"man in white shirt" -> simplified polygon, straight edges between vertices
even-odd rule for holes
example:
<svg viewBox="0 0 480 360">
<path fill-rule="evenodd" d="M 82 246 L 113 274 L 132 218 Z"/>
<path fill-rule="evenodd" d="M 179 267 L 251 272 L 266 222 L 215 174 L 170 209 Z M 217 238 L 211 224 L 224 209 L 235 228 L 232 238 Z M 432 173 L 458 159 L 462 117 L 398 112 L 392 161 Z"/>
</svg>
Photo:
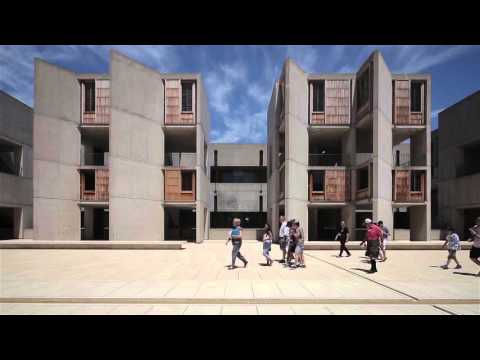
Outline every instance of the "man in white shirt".
<svg viewBox="0 0 480 360">
<path fill-rule="evenodd" d="M 280 248 L 282 251 L 282 261 L 280 262 L 284 263 L 286 258 L 288 241 L 290 230 L 288 226 L 284 216 L 280 216 L 280 223 L 281 225 L 279 231 L 279 242 Z"/>
</svg>

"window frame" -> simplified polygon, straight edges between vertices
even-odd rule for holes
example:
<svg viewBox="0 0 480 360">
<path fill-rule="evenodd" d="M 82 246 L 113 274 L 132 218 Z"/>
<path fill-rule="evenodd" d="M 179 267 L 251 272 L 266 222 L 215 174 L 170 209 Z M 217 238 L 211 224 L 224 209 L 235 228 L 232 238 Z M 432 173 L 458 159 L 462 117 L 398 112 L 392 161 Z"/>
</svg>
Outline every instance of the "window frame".
<svg viewBox="0 0 480 360">
<path fill-rule="evenodd" d="M 423 94 L 424 82 L 420 80 L 411 80 L 410 83 L 410 113 L 414 113 L 418 114 L 419 113 L 423 113 Z M 419 110 L 414 110 L 413 107 L 414 103 L 413 99 L 413 92 L 414 84 L 416 88 L 418 86 L 419 107 Z"/>
<path fill-rule="evenodd" d="M 194 182 L 193 177 L 194 179 L 193 173 L 195 172 L 191 171 L 187 170 L 188 171 L 181 171 L 181 175 L 180 188 L 181 193 L 189 193 L 189 194 L 193 193 L 194 186 Z M 183 185 L 187 183 L 191 184 L 190 185 L 190 190 L 185 190 Z M 190 176 L 190 181 L 188 182 L 184 181 L 184 176 L 185 176 L 188 175 Z"/>
<path fill-rule="evenodd" d="M 314 80 L 316 81 L 312 81 L 312 113 L 324 113 L 325 111 L 325 100 L 326 96 L 325 89 L 325 80 Z M 315 108 L 318 103 L 319 99 L 321 99 L 322 100 L 321 105 L 322 105 L 321 110 L 317 108 L 318 109 Z M 322 89 L 323 96 L 315 96 L 318 95 L 318 90 L 319 88 L 323 88 Z"/>
<path fill-rule="evenodd" d="M 96 87 L 95 80 L 93 79 L 91 80 L 85 80 L 83 81 L 84 91 L 84 96 L 83 113 L 90 114 L 95 113 L 96 111 Z M 90 96 L 87 97 L 87 89 L 89 89 L 90 85 L 92 86 L 93 98 L 90 100 L 86 100 L 90 98 Z M 89 103 L 93 102 L 93 110 L 87 110 L 87 103 L 91 104 Z"/>
<path fill-rule="evenodd" d="M 181 81 L 181 113 L 193 113 L 193 86 L 194 82 L 192 81 Z M 188 105 L 188 95 L 184 95 L 184 90 L 187 90 L 185 89 L 189 89 L 190 93 L 189 95 L 190 97 L 189 111 L 188 108 L 184 110 L 184 105 L 185 107 L 187 103 Z M 186 101 L 184 101 L 184 96 L 186 96 L 187 97 Z"/>
<path fill-rule="evenodd" d="M 84 177 L 84 193 L 88 193 L 93 194 L 96 192 L 96 173 L 93 169 L 93 171 L 88 170 L 90 171 L 85 171 L 83 175 Z M 89 188 L 87 190 L 87 183 L 90 183 L 88 182 L 87 181 L 87 175 L 90 176 L 92 176 L 93 182 L 93 189 Z"/>
</svg>

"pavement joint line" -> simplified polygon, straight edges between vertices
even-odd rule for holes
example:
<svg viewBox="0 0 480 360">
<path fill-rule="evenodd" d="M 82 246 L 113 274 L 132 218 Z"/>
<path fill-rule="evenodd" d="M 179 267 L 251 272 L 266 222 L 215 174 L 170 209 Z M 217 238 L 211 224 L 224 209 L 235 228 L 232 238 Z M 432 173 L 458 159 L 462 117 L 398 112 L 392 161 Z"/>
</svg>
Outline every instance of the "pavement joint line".
<svg viewBox="0 0 480 360">
<path fill-rule="evenodd" d="M 430 305 L 437 306 L 443 304 L 457 305 L 464 304 L 473 305 L 480 304 L 480 299 L 423 299 L 419 300 L 407 299 L 365 299 L 359 298 L 355 299 L 351 298 L 226 298 L 133 298 L 79 297 L 75 298 L 71 297 L 52 298 L 46 297 L 21 297 L 9 298 L 5 297 L 0 299 L 0 303 L 42 303 L 46 304 L 51 303 L 66 304 L 70 303 L 93 304 L 188 304 L 192 305 L 199 304 L 280 304 L 288 305 L 303 304 L 350 304 L 355 305 L 372 304 L 383 305 L 381 304 L 404 305 Z M 445 311 L 449 310 L 441 309 Z"/>
<path fill-rule="evenodd" d="M 437 305 L 432 305 L 432 307 L 444 312 L 450 315 L 459 315 L 449 310 L 445 309 L 444 308 Z"/>
<path fill-rule="evenodd" d="M 396 292 L 400 294 L 408 297 L 416 301 L 420 301 L 421 300 L 407 293 L 389 286 L 370 278 L 345 268 L 336 264 L 331 263 L 323 259 L 319 258 L 316 257 L 310 254 L 306 253 L 305 255 L 306 255 L 320 261 L 350 273 L 355 275 L 359 277 L 372 282 L 376 284 L 384 287 Z"/>
</svg>

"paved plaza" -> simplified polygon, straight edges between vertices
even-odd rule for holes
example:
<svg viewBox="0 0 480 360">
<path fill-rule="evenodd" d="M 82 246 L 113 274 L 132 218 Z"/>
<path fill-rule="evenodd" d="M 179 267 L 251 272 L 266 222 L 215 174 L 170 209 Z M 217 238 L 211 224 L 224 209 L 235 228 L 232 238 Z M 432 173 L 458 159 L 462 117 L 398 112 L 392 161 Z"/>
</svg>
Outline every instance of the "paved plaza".
<svg viewBox="0 0 480 360">
<path fill-rule="evenodd" d="M 0 249 L 0 314 L 246 314 L 426 314 L 437 315 L 460 314 L 480 314 L 480 278 L 475 276 L 479 270 L 468 258 L 468 250 L 460 251 L 458 257 L 464 268 L 444 270 L 438 267 L 445 263 L 447 251 L 429 250 L 394 250 L 389 252 L 387 261 L 378 265 L 379 273 L 368 275 L 369 264 L 363 256 L 365 251 L 352 251 L 352 257 L 337 258 L 337 251 L 306 251 L 306 269 L 290 269 L 277 262 L 271 267 L 261 266 L 265 261 L 261 253 L 261 242 L 245 241 L 241 252 L 250 260 L 246 269 L 239 261 L 239 269 L 227 270 L 230 260 L 231 246 L 225 246 L 223 241 L 212 241 L 201 244 L 186 244 L 184 250 L 162 250 Z M 273 259 L 279 259 L 281 255 L 278 245 L 273 245 Z"/>
</svg>

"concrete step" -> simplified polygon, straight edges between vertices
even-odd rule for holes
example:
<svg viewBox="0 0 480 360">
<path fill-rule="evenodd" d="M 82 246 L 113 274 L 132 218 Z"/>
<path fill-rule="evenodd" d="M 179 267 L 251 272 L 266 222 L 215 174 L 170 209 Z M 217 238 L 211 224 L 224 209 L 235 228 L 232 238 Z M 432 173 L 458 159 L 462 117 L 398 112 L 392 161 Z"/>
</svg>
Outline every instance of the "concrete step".
<svg viewBox="0 0 480 360">
<path fill-rule="evenodd" d="M 0 241 L 0 249 L 138 249 L 143 250 L 147 249 L 164 250 L 180 250 L 184 248 L 185 241 L 105 241 L 101 240 L 97 241 L 59 241 L 31 240 L 19 240 L 6 240 Z"/>
<path fill-rule="evenodd" d="M 387 250 L 445 250 L 442 246 L 445 241 L 389 241 L 387 244 Z M 316 242 L 307 242 L 305 245 L 305 250 L 338 250 L 340 246 L 339 242 L 333 241 L 320 241 Z M 366 248 L 361 246 L 359 242 L 347 242 L 347 247 L 352 250 L 362 250 Z M 461 242 L 462 250 L 469 250 L 473 244 L 470 242 Z"/>
</svg>

